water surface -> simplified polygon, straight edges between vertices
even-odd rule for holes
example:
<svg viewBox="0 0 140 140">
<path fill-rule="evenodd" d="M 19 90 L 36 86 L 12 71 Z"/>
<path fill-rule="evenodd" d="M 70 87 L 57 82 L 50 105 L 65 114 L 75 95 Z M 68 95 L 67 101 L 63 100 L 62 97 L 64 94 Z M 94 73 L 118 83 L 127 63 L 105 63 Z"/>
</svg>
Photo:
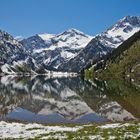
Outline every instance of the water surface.
<svg viewBox="0 0 140 140">
<path fill-rule="evenodd" d="M 101 122 L 106 122 L 110 121 L 114 122 L 121 121 L 137 120 L 140 119 L 140 108 L 139 104 L 140 98 L 140 88 L 132 84 L 122 81 L 117 80 L 111 81 L 101 82 L 96 80 L 91 82 L 86 81 L 79 77 L 74 77 L 50 78 L 41 76 L 33 77 L 22 77 L 6 76 L 0 78 L 0 120 L 21 121 L 31 122 L 46 123 L 67 123 L 71 122 L 78 123 Z"/>
</svg>

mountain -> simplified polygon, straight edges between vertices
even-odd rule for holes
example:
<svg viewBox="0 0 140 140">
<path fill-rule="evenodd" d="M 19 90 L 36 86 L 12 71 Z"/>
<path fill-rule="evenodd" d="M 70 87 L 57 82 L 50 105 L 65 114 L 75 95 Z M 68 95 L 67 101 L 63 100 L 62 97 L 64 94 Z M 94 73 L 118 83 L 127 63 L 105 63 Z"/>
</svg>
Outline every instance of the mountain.
<svg viewBox="0 0 140 140">
<path fill-rule="evenodd" d="M 25 48 L 29 51 L 31 52 L 35 49 L 41 48 L 45 48 L 46 46 L 45 42 L 39 35 L 35 35 L 35 36 L 30 37 L 27 39 L 25 39 L 21 40 L 21 43 L 24 47 Z"/>
<path fill-rule="evenodd" d="M 15 39 L 9 34 L 5 32 L 0 30 L 0 74 L 14 74 L 31 73 L 37 73 L 41 72 L 46 73 L 47 71 L 42 68 L 44 66 L 37 65 L 35 61 L 29 53 L 22 45 L 20 42 Z"/>
<path fill-rule="evenodd" d="M 76 56 L 58 67 L 59 70 L 70 71 L 74 71 L 78 72 L 79 70 L 83 68 L 89 63 L 93 63 L 94 61 L 98 61 L 99 58 L 111 52 L 121 44 L 127 39 L 140 29 L 140 17 L 138 16 L 127 16 L 120 20 L 106 31 L 100 34 L 95 36 L 88 44 L 84 49 L 79 52 Z"/>
<path fill-rule="evenodd" d="M 25 50 L 19 42 L 15 40 L 12 36 L 5 32 L 0 30 L 0 48 L 1 46 L 0 53 L 0 57 L 1 63 L 7 63 L 11 64 L 13 61 L 17 59 L 17 60 L 21 60 L 26 58 L 27 56 L 27 54 Z"/>
<path fill-rule="evenodd" d="M 81 32 L 75 29 L 69 29 L 62 33 L 57 35 L 53 35 L 47 34 L 38 35 L 25 39 L 22 41 L 21 42 L 24 47 L 30 51 L 32 51 L 32 55 L 38 64 L 42 64 L 43 65 L 49 70 L 58 70 L 59 65 L 61 65 L 66 62 L 75 57 L 89 42 L 92 38 L 92 37 Z"/>
<path fill-rule="evenodd" d="M 20 43 L 13 38 L 12 36 L 5 32 L 0 30 L 0 49 L 1 47 L 0 52 L 0 58 L 1 72 L 11 73 L 14 72 L 10 69 L 10 65 L 14 65 L 12 64 L 18 62 L 16 61 L 22 62 L 20 61 L 25 60 L 28 55 L 27 53 Z"/>
<path fill-rule="evenodd" d="M 7 33 L 0 30 L 0 44 L 1 48 L 0 52 L 1 72 L 8 74 L 21 73 L 42 73 L 40 74 L 48 73 L 48 71 L 59 71 L 78 72 L 89 64 L 97 61 L 105 55 L 110 53 L 131 36 L 140 29 L 140 17 L 132 16 L 127 16 L 120 20 L 106 31 L 94 37 L 87 35 L 82 32 L 72 28 L 61 33 L 57 35 L 50 34 L 44 33 L 46 34 L 38 34 L 22 40 L 17 40 Z"/>
<path fill-rule="evenodd" d="M 47 42 L 48 41 L 52 38 L 56 36 L 53 34 L 43 33 L 45 34 L 39 34 L 39 35 L 43 40 Z"/>
<path fill-rule="evenodd" d="M 136 33 L 127 40 L 116 49 L 109 55 L 104 58 L 100 64 L 100 66 L 99 65 L 95 65 L 96 70 L 97 68 L 98 74 L 99 75 L 103 75 L 105 77 L 107 76 L 112 77 L 120 77 L 129 78 L 133 78 L 135 80 L 140 78 L 138 78 L 140 75 L 140 40 L 140 31 L 139 31 Z M 103 67 L 101 70 L 100 67 L 101 65 L 103 65 Z"/>
</svg>

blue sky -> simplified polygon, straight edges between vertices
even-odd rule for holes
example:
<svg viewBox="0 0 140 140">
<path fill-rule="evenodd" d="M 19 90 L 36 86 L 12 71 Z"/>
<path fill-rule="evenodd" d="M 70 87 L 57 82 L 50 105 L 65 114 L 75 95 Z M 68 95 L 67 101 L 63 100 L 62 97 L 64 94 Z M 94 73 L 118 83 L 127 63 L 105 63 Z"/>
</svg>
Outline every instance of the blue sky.
<svg viewBox="0 0 140 140">
<path fill-rule="evenodd" d="M 130 15 L 140 15 L 140 0 L 0 0 L 0 29 L 4 30 L 15 36 L 21 35 L 25 37 L 31 36 L 31 35 L 40 33 L 44 33 L 44 32 L 57 34 L 69 28 L 76 28 L 88 34 L 93 35 L 101 32 L 105 30 L 113 24 L 119 19 L 125 16 Z"/>
</svg>

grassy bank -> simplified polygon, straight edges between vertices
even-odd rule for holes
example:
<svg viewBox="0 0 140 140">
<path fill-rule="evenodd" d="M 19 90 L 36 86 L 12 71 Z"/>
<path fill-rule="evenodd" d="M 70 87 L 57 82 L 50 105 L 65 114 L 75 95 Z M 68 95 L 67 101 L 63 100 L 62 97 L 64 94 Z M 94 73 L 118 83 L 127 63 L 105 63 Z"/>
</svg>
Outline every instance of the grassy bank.
<svg viewBox="0 0 140 140">
<path fill-rule="evenodd" d="M 90 68 L 85 70 L 85 78 L 88 79 L 93 79 L 94 77 L 94 66 L 93 66 Z"/>
<path fill-rule="evenodd" d="M 95 140 L 93 139 L 100 140 L 106 140 L 110 139 L 111 140 L 115 139 L 117 140 L 119 139 L 124 140 L 128 139 L 129 140 L 133 139 L 138 140 L 140 139 L 140 123 L 138 122 L 121 123 L 105 124 L 98 125 L 96 124 L 83 125 L 73 126 L 66 126 L 62 125 L 58 126 L 44 126 L 40 124 L 28 124 L 14 123 L 0 122 L 0 138 L 3 139 L 34 139 L 36 140 L 41 139 L 60 140 L 58 139 L 67 140 Z"/>
</svg>

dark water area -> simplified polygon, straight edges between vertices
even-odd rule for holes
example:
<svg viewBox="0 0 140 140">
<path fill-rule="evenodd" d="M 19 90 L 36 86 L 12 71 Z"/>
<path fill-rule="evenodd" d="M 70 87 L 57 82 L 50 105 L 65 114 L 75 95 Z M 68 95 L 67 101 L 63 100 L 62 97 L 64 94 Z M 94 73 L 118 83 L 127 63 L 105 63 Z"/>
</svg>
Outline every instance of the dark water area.
<svg viewBox="0 0 140 140">
<path fill-rule="evenodd" d="M 115 122 L 135 120 L 140 120 L 140 87 L 136 85 L 119 80 L 105 81 L 104 82 L 95 80 L 90 82 L 83 79 L 79 77 L 67 77 L 51 78 L 42 76 L 30 77 L 21 77 L 9 76 L 5 76 L 0 78 L 0 120 L 15 121 L 46 123 L 87 123 L 94 122 L 98 123 L 103 122 Z"/>
</svg>

